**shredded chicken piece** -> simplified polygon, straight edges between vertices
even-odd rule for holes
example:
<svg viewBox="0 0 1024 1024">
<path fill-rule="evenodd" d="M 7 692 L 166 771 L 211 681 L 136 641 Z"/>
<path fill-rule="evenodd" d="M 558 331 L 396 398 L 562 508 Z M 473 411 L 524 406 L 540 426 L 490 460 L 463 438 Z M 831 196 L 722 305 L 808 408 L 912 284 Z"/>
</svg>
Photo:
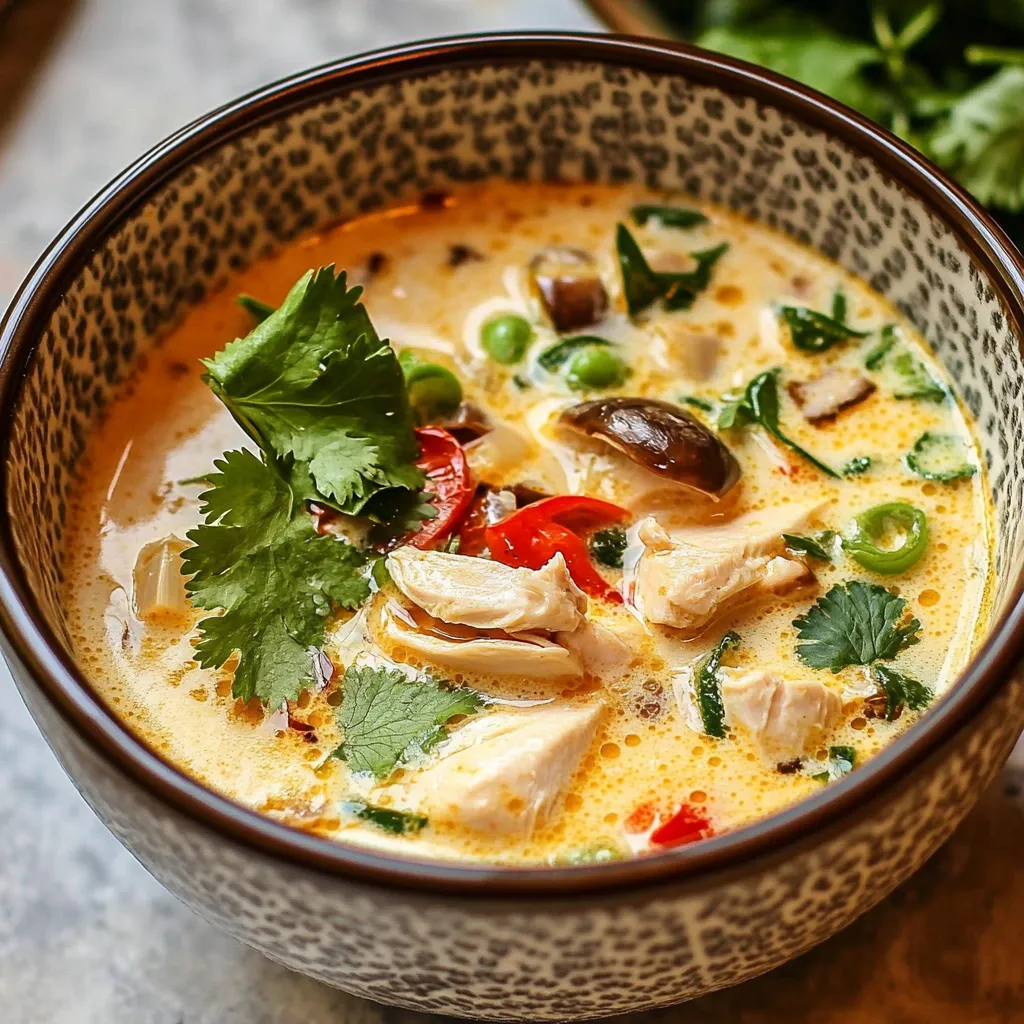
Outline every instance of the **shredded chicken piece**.
<svg viewBox="0 0 1024 1024">
<path fill-rule="evenodd" d="M 722 606 L 741 596 L 752 597 L 810 581 L 814 577 L 803 563 L 780 556 L 783 533 L 800 532 L 820 506 L 808 506 L 786 506 L 745 514 L 723 525 L 685 528 L 670 534 L 651 516 L 641 521 L 635 532 L 644 549 L 633 571 L 632 598 L 634 606 L 648 621 L 692 631 L 705 625 Z"/>
<path fill-rule="evenodd" d="M 393 582 L 407 598 L 435 618 L 480 629 L 499 629 L 514 633 L 541 630 L 553 632 L 572 631 L 583 622 L 588 605 L 588 598 L 573 582 L 562 554 L 558 553 L 540 569 L 514 568 L 492 560 L 434 551 L 424 551 L 406 545 L 389 555 L 386 564 Z"/>
<path fill-rule="evenodd" d="M 585 619 L 574 631 L 558 633 L 555 639 L 577 657 L 585 671 L 606 679 L 621 676 L 631 667 L 635 659 L 635 651 L 638 646 L 638 637 L 634 634 L 623 635 L 623 630 L 615 629 L 589 619 Z M 643 628 L 633 620 L 638 630 Z"/>
<path fill-rule="evenodd" d="M 582 675 L 583 667 L 575 654 L 545 637 L 528 633 L 510 634 L 508 639 L 485 637 L 463 640 L 452 640 L 422 632 L 402 620 L 387 606 L 382 613 L 381 626 L 383 635 L 394 647 L 435 665 L 461 671 L 497 677 L 510 676 L 543 681 L 571 679 Z"/>
<path fill-rule="evenodd" d="M 874 384 L 855 371 L 847 369 L 832 368 L 820 376 L 807 381 L 792 381 L 787 386 L 787 390 L 799 407 L 804 417 L 811 423 L 818 424 L 834 419 L 840 411 L 852 407 L 870 396 L 876 389 Z"/>
<path fill-rule="evenodd" d="M 563 703 L 524 711 L 493 711 L 460 727 L 438 752 L 441 760 L 417 773 L 405 792 L 405 798 L 434 821 L 448 822 L 487 834 L 527 834 L 546 820 L 571 778 L 595 734 L 604 709 L 600 702 L 583 705 Z"/>
<path fill-rule="evenodd" d="M 727 674 L 720 683 L 727 725 L 743 725 L 754 734 L 767 755 L 781 759 L 801 755 L 819 743 L 840 714 L 842 702 L 838 694 L 817 680 L 809 679 L 788 680 L 773 672 L 761 669 L 736 676 Z"/>
</svg>

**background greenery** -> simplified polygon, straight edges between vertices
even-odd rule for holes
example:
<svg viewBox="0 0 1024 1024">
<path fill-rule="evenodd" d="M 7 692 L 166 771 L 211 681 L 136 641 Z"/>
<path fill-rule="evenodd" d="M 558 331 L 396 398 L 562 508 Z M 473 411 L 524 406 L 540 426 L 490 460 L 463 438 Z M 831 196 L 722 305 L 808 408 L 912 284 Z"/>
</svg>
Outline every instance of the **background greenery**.
<svg viewBox="0 0 1024 1024">
<path fill-rule="evenodd" d="M 944 3 L 915 0 L 715 0 L 653 0 L 660 12 L 683 36 L 703 46 L 771 68 L 830 95 L 882 123 L 943 166 L 994 213 L 1018 244 L 1024 247 L 1024 0 L 948 0 Z"/>
</svg>

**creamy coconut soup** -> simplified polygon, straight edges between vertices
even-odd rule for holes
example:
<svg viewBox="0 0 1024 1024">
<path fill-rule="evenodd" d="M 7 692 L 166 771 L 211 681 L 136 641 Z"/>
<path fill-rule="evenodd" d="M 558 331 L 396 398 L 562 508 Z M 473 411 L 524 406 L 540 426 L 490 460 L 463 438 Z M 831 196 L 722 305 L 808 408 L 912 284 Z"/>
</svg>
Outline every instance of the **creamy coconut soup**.
<svg viewBox="0 0 1024 1024">
<path fill-rule="evenodd" d="M 285 823 L 352 843 L 431 857 L 522 863 L 580 863 L 643 855 L 726 832 L 813 794 L 868 761 L 949 688 L 968 658 L 986 614 L 992 528 L 982 464 L 964 410 L 919 336 L 887 302 L 830 262 L 764 227 L 682 198 L 613 187 L 486 186 L 343 223 L 251 267 L 188 314 L 149 359 L 93 436 L 79 479 L 69 531 L 68 597 L 77 652 L 98 689 L 141 736 L 200 782 Z"/>
</svg>

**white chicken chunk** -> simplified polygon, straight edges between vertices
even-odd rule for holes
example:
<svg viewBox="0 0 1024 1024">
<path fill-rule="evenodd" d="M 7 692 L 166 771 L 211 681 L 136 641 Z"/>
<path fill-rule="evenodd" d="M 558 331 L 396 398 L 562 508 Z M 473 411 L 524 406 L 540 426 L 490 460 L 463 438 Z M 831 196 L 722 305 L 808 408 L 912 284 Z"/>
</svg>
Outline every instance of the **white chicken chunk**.
<svg viewBox="0 0 1024 1024">
<path fill-rule="evenodd" d="M 802 562 L 782 557 L 782 534 L 800 532 L 820 506 L 785 506 L 744 514 L 723 525 L 690 527 L 669 533 L 651 516 L 640 522 L 635 535 L 644 548 L 632 571 L 632 603 L 648 621 L 687 630 L 700 629 L 724 605 L 741 596 L 750 597 L 787 588 L 812 577 Z"/>
<path fill-rule="evenodd" d="M 605 680 L 622 676 L 631 668 L 638 655 L 641 639 L 636 633 L 643 628 L 634 618 L 631 623 L 636 629 L 624 629 L 618 622 L 615 629 L 589 619 L 585 619 L 573 632 L 556 634 L 555 639 L 577 657 L 585 671 L 600 676 Z"/>
<path fill-rule="evenodd" d="M 768 755 L 781 759 L 799 756 L 818 744 L 840 714 L 841 702 L 839 695 L 820 682 L 812 679 L 788 680 L 768 670 L 757 670 L 740 675 L 722 676 L 721 689 L 727 724 L 731 727 L 740 724 L 750 730 Z"/>
<path fill-rule="evenodd" d="M 596 733 L 604 708 L 599 702 L 585 705 L 557 704 L 524 711 L 495 711 L 461 726 L 439 751 L 441 760 L 418 773 L 404 793 L 409 802 L 434 821 L 447 822 L 492 835 L 527 835 L 546 820 L 571 778 Z"/>
<path fill-rule="evenodd" d="M 511 635 L 506 639 L 483 636 L 470 639 L 450 639 L 434 634 L 419 631 L 414 622 L 408 622 L 390 606 L 382 612 L 381 625 L 383 636 L 395 648 L 431 664 L 459 671 L 497 677 L 510 676 L 539 681 L 567 680 L 583 675 L 583 667 L 577 655 L 543 636 L 527 633 Z"/>
<path fill-rule="evenodd" d="M 553 632 L 572 631 L 583 621 L 588 605 L 588 597 L 573 583 L 563 556 L 558 553 L 539 570 L 513 568 L 492 560 L 433 551 L 422 551 L 407 545 L 387 556 L 387 568 L 396 586 L 411 601 L 437 619 L 481 629 L 499 629 L 514 633 L 541 630 Z"/>
</svg>

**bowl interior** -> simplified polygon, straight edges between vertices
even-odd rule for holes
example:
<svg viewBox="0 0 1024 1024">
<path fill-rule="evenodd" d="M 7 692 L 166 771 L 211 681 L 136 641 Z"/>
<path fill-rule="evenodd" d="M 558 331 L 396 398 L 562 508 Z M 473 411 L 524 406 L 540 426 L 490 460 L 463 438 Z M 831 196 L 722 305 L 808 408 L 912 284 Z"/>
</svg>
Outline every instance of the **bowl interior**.
<svg viewBox="0 0 1024 1024">
<path fill-rule="evenodd" d="M 8 361 L 28 352 L 3 443 L 9 529 L 25 584 L 51 630 L 71 653 L 62 602 L 63 531 L 77 461 L 106 404 L 187 307 L 224 283 L 229 273 L 306 231 L 432 190 L 489 177 L 640 183 L 717 202 L 778 229 L 836 260 L 895 303 L 935 348 L 980 430 L 997 516 L 999 582 L 995 594 L 995 615 L 1013 598 L 1020 559 L 1024 456 L 1019 398 L 1024 372 L 1006 271 L 991 254 L 998 245 L 953 213 L 957 198 L 939 205 L 895 150 L 882 162 L 838 113 L 805 117 L 807 100 L 772 106 L 765 93 L 696 64 L 688 74 L 627 66 L 640 59 L 620 49 L 602 60 L 468 57 L 460 63 L 390 77 L 386 67 L 374 69 L 365 82 L 331 84 L 329 71 L 309 99 L 271 98 L 192 132 L 194 150 L 183 163 L 181 148 L 139 168 L 39 272 L 53 282 L 42 309 L 21 304 L 6 327 L 16 343 Z M 814 126 L 831 117 L 833 132 Z"/>
</svg>

